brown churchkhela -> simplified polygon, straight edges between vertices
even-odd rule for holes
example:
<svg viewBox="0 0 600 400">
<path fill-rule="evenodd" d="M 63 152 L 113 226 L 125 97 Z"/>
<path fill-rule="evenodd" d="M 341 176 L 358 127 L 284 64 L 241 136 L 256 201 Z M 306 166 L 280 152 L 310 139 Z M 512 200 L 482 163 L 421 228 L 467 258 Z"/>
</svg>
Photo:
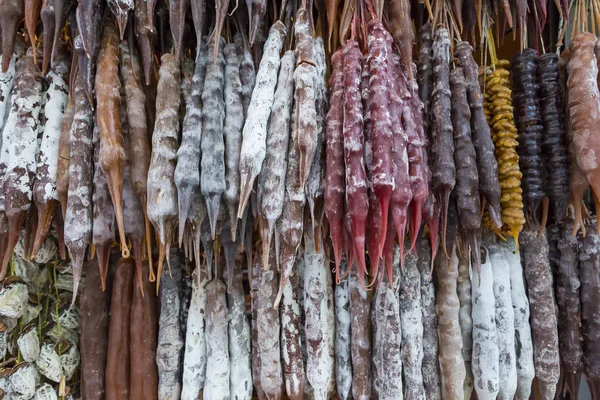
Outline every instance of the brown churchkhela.
<svg viewBox="0 0 600 400">
<path fill-rule="evenodd" d="M 158 399 L 158 378 L 155 358 L 156 354 L 158 327 L 158 319 L 154 286 L 148 279 L 149 262 L 143 262 L 143 289 L 138 281 L 133 282 L 133 292 L 131 305 L 129 333 L 130 341 L 129 345 L 130 359 L 130 400 L 153 400 Z"/>
<path fill-rule="evenodd" d="M 2 72 L 6 72 L 9 66 L 10 60 L 14 50 L 18 27 L 24 15 L 24 4 L 22 0 L 2 0 L 0 3 L 0 32 L 2 35 Z"/>
<path fill-rule="evenodd" d="M 568 111 L 573 148 L 577 164 L 585 175 L 593 191 L 596 205 L 600 204 L 598 198 L 600 194 L 600 184 L 596 154 L 600 150 L 598 140 L 595 140 L 593 135 L 588 135 L 600 121 L 600 106 L 597 100 L 600 95 L 597 82 L 598 68 L 594 50 L 597 39 L 590 33 L 582 33 L 571 40 L 570 46 L 571 57 L 567 66 L 568 76 Z M 581 221 L 576 221 L 577 225 Z"/>
<path fill-rule="evenodd" d="M 130 385 L 130 353 L 131 306 L 133 295 L 135 266 L 133 260 L 121 258 L 116 265 L 114 274 L 111 301 L 106 370 L 106 398 L 128 398 L 131 392 Z"/>
<path fill-rule="evenodd" d="M 440 206 L 442 225 L 442 245 L 445 255 L 449 256 L 446 245 L 446 234 L 449 197 L 456 181 L 456 171 L 453 158 L 454 146 L 452 138 L 451 104 L 451 97 L 449 77 L 449 53 L 450 41 L 447 30 L 439 27 L 435 32 L 433 46 L 433 74 L 434 88 L 432 94 L 432 112 L 433 116 L 431 154 L 432 164 L 432 190 Z"/>
<path fill-rule="evenodd" d="M 111 290 L 102 290 L 99 282 L 101 275 L 96 261 L 90 261 L 88 265 L 86 277 L 87 283 L 84 288 L 80 299 L 81 321 L 81 337 L 80 341 L 82 381 L 81 389 L 83 397 L 93 399 L 103 398 L 105 394 L 105 372 L 107 353 L 109 324 L 111 320 L 110 311 Z"/>
<path fill-rule="evenodd" d="M 593 399 L 597 399 L 600 395 L 600 365 L 598 356 L 600 349 L 600 341 L 597 334 L 599 322 L 598 313 L 599 315 L 600 286 L 597 278 L 600 268 L 600 257 L 599 253 L 600 243 L 600 236 L 593 231 L 595 220 L 591 218 L 591 222 L 588 226 L 588 232 L 579 244 L 580 281 L 581 281 L 580 293 L 581 303 L 581 316 L 583 339 L 583 368 Z"/>
<path fill-rule="evenodd" d="M 100 130 L 100 144 L 99 161 L 106 178 L 114 207 L 121 245 L 121 250 L 124 257 L 129 257 L 129 250 L 126 243 L 123 215 L 123 171 L 125 167 L 126 158 L 121 117 L 121 101 L 119 67 L 119 33 L 112 18 L 105 18 L 101 49 L 98 58 L 98 68 L 96 78 L 95 90 L 97 98 L 97 120 Z"/>
</svg>

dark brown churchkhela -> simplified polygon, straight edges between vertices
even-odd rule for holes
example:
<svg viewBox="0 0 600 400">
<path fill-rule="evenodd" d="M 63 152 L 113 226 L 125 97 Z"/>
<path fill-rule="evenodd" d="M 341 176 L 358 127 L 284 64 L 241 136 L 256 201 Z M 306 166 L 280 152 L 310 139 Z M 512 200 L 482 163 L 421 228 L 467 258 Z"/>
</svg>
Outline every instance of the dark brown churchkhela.
<svg viewBox="0 0 600 400">
<path fill-rule="evenodd" d="M 449 78 L 450 42 L 447 29 L 439 27 L 435 32 L 433 46 L 433 76 L 434 86 L 432 94 L 432 111 L 433 121 L 432 126 L 431 161 L 433 178 L 432 183 L 432 190 L 440 206 L 442 223 L 442 246 L 447 257 L 448 255 L 446 248 L 446 233 L 449 197 L 456 181 L 456 172 L 454 162 L 454 153 L 453 134 L 451 116 L 451 95 Z"/>
<path fill-rule="evenodd" d="M 557 248 L 559 255 L 557 259 L 555 275 L 556 279 L 556 297 L 558 309 L 558 328 L 563 387 L 558 388 L 560 394 L 564 396 L 568 393 L 574 398 L 578 398 L 579 378 L 583 365 L 583 341 L 581 325 L 580 285 L 579 251 L 578 236 L 572 236 L 573 220 L 566 219 L 559 226 Z"/>
<path fill-rule="evenodd" d="M 547 399 L 554 398 L 560 372 L 560 365 L 558 345 L 557 320 L 553 290 L 553 281 L 549 263 L 547 234 L 539 235 L 536 228 L 528 227 L 521 234 L 520 238 L 521 246 L 521 255 L 523 262 L 526 280 L 528 284 L 528 295 L 530 303 L 530 320 L 534 351 L 534 361 L 535 371 L 542 398 Z"/>
<path fill-rule="evenodd" d="M 14 49 L 17 36 L 17 31 L 20 23 L 24 16 L 24 2 L 21 0 L 2 0 L 0 3 L 0 31 L 2 35 L 2 71 L 3 73 L 7 72 Z"/>
<path fill-rule="evenodd" d="M 583 337 L 583 371 L 585 375 L 592 394 L 592 399 L 598 399 L 600 396 L 600 339 L 598 335 L 600 327 L 600 284 L 598 280 L 598 275 L 600 272 L 600 237 L 594 228 L 596 222 L 593 218 L 591 223 L 587 225 L 587 235 L 585 235 L 579 246 L 579 260 L 581 288 L 580 287 L 581 309 L 581 317 Z"/>
<path fill-rule="evenodd" d="M 431 118 L 430 113 L 431 100 L 432 82 L 432 27 L 431 23 L 426 23 L 421 27 L 419 41 L 418 74 L 418 83 L 419 89 L 418 94 L 424 106 L 424 110 L 426 129 L 429 139 L 430 137 Z"/>
<path fill-rule="evenodd" d="M 103 18 L 106 2 L 102 0 L 83 0 L 78 3 L 76 11 L 76 21 L 79 40 L 75 37 L 75 47 L 77 48 L 79 61 L 79 71 L 82 76 L 83 81 L 87 98 L 93 109 L 94 73 L 96 67 L 95 63 L 99 53 L 101 44 L 101 38 L 103 30 Z M 62 29 L 58 25 L 56 29 Z M 71 27 L 72 32 L 75 27 Z"/>
<path fill-rule="evenodd" d="M 110 320 L 108 343 L 106 371 L 106 398 L 116 399 L 121 398 L 129 398 L 130 389 L 130 316 L 133 291 L 135 265 L 132 258 L 126 259 L 121 258 L 116 265 L 114 275 L 111 301 Z"/>
<path fill-rule="evenodd" d="M 523 190 L 523 200 L 535 223 L 538 223 L 538 209 L 545 195 L 544 182 L 545 171 L 542 156 L 542 136 L 544 128 L 541 124 L 541 117 L 538 97 L 537 70 L 537 53 L 534 49 L 528 48 L 517 54 L 512 60 L 513 74 L 513 93 L 514 115 L 519 137 L 519 145 L 517 150 L 519 155 L 519 164 L 523 177 L 521 181 Z"/>
<path fill-rule="evenodd" d="M 466 81 L 465 81 L 462 68 L 457 67 L 450 73 L 451 87 L 453 95 L 452 104 L 452 118 L 454 130 L 454 141 L 455 151 L 454 158 L 456 169 L 456 186 L 457 206 L 462 237 L 466 245 L 470 246 L 473 266 L 478 269 L 480 265 L 479 233 L 481 221 L 480 216 L 480 208 L 478 192 L 478 174 L 476 164 L 476 153 L 471 138 L 470 120 L 471 114 L 467 101 Z"/>
<path fill-rule="evenodd" d="M 500 205 L 501 191 L 498 176 L 498 165 L 494 153 L 494 145 L 490 133 L 490 129 L 486 121 L 483 106 L 483 98 L 481 89 L 478 82 L 478 67 L 473 57 L 472 48 L 467 42 L 460 42 L 455 49 L 455 56 L 459 59 L 465 78 L 467 86 L 467 95 L 471 113 L 471 122 L 473 142 L 476 151 L 479 185 L 480 193 L 485 197 L 492 220 L 497 227 L 501 227 L 501 210 Z"/>
<path fill-rule="evenodd" d="M 100 271 L 96 261 L 89 261 L 86 276 L 87 283 L 84 287 L 80 300 L 81 320 L 81 337 L 80 341 L 82 381 L 81 387 L 82 398 L 99 399 L 105 397 L 105 370 L 107 354 L 109 322 L 111 322 L 110 309 L 111 290 L 102 290 L 100 284 Z"/>
<path fill-rule="evenodd" d="M 557 222 L 561 221 L 565 213 L 569 197 L 569 188 L 570 172 L 566 133 L 565 116 L 563 110 L 563 97 L 559 82 L 560 74 L 558 64 L 559 56 L 555 53 L 547 53 L 540 56 L 537 61 L 537 73 L 542 124 L 544 128 L 542 140 L 542 147 L 546 170 L 546 193 L 553 207 L 554 217 Z"/>
<path fill-rule="evenodd" d="M 130 318 L 130 400 L 158 400 L 158 381 L 157 368 L 155 359 L 157 346 L 158 324 L 158 318 L 154 285 L 148 278 L 149 267 L 147 262 L 143 262 L 143 291 L 138 280 L 133 282 L 134 287 L 131 305 Z"/>
</svg>

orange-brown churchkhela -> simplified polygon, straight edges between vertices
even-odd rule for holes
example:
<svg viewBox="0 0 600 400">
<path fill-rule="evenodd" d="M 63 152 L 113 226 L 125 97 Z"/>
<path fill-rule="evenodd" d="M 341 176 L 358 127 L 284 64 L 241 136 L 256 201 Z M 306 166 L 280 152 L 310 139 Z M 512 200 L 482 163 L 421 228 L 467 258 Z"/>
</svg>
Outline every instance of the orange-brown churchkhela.
<svg viewBox="0 0 600 400">
<path fill-rule="evenodd" d="M 126 160 L 126 154 L 123 139 L 123 132 L 121 118 L 121 101 L 119 69 L 119 32 L 112 18 L 105 18 L 100 53 L 98 57 L 98 68 L 96 77 L 95 88 L 97 100 L 97 120 L 100 130 L 100 144 L 99 159 L 100 165 L 106 177 L 115 212 L 120 239 L 122 253 L 124 257 L 129 257 L 129 251 L 126 243 L 123 216 L 123 172 Z"/>
</svg>

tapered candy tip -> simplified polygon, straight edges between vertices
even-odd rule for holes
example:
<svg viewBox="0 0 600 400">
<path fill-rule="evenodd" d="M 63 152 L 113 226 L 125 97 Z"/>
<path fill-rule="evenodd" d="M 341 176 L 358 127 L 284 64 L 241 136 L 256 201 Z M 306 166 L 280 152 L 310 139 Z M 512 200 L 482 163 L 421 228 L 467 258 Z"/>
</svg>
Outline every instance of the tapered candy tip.
<svg viewBox="0 0 600 400">
<path fill-rule="evenodd" d="M 141 239 L 139 240 L 133 240 L 132 242 L 133 258 L 135 263 L 136 269 L 136 274 L 137 278 L 141 291 L 142 297 L 144 297 L 143 278 L 143 258 L 142 256 L 144 243 Z"/>
<path fill-rule="evenodd" d="M 249 174 L 242 173 L 240 181 L 242 182 L 240 194 L 240 198 L 237 218 L 242 219 L 250 197 L 252 189 L 254 178 L 250 178 Z"/>
<path fill-rule="evenodd" d="M 502 227 L 501 212 L 500 205 L 498 204 L 496 205 L 488 204 L 488 208 L 491 219 L 494 225 L 499 229 Z"/>
<path fill-rule="evenodd" d="M 410 233 L 411 246 L 407 252 L 411 252 L 415 247 L 418 237 L 422 220 L 422 205 L 413 204 L 413 208 L 412 219 L 410 226 L 410 230 L 409 235 Z"/>
<path fill-rule="evenodd" d="M 127 12 L 119 11 L 117 14 L 116 18 L 119 31 L 120 38 L 121 42 L 124 38 L 124 36 L 127 26 L 128 18 L 128 14 Z"/>
<path fill-rule="evenodd" d="M 273 230 L 269 223 L 265 220 L 263 223 L 263 226 L 261 234 L 262 236 L 262 248 L 263 252 L 262 257 L 263 269 L 266 270 L 269 268 L 269 259 L 271 243 L 272 238 L 273 234 Z"/>
<path fill-rule="evenodd" d="M 216 230 L 219 211 L 221 196 L 221 194 L 210 194 L 206 199 L 207 211 L 209 219 L 212 240 L 215 240 L 216 236 Z"/>
</svg>

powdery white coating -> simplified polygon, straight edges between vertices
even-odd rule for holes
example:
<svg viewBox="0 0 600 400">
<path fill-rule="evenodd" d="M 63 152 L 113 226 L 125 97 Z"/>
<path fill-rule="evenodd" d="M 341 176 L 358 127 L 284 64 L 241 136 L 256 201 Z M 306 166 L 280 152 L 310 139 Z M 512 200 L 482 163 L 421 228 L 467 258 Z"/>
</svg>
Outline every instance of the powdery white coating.
<svg viewBox="0 0 600 400">
<path fill-rule="evenodd" d="M 371 367 L 372 355 L 371 340 L 371 303 L 368 292 L 364 289 L 360 282 L 359 273 L 356 268 L 352 268 L 349 277 L 350 310 L 351 322 L 351 343 L 352 377 L 352 398 L 359 400 L 367 400 L 371 398 L 372 383 L 371 376 Z"/>
<path fill-rule="evenodd" d="M 315 211 L 323 212 L 320 210 L 315 210 L 315 200 L 323 196 L 324 188 L 325 158 L 325 119 L 328 109 L 328 94 L 326 82 L 326 59 L 323 38 L 319 36 L 314 39 L 314 45 L 316 64 L 315 88 L 316 126 L 317 135 L 314 156 L 305 190 L 311 213 L 311 217 L 313 221 L 313 228 L 319 226 L 323 215 L 315 215 Z"/>
<path fill-rule="evenodd" d="M 471 315 L 472 308 L 471 293 L 471 281 L 470 272 L 471 266 L 469 254 L 458 254 L 458 270 L 457 291 L 460 305 L 459 314 L 459 321 L 462 337 L 462 354 L 466 371 L 466 377 L 464 383 L 464 392 L 465 398 L 471 398 L 473 390 L 473 374 L 471 366 L 471 360 L 473 343 L 472 336 L 472 329 L 473 323 Z"/>
<path fill-rule="evenodd" d="M 243 272 L 242 259 L 239 257 L 235 257 L 232 275 L 231 284 L 227 288 L 228 312 L 229 357 L 230 367 L 230 392 L 232 400 L 248 400 L 252 398 L 252 393 L 253 387 L 252 382 L 251 359 L 250 353 L 251 349 L 250 328 L 246 315 L 246 307 L 243 284 Z"/>
<path fill-rule="evenodd" d="M 521 255 L 526 278 L 530 311 L 530 322 L 533 344 L 535 373 L 540 389 L 543 398 L 548 399 L 554 398 L 557 384 L 560 376 L 560 363 L 556 314 L 556 307 L 553 288 L 553 278 L 549 263 L 549 247 L 546 233 L 539 234 L 536 228 L 526 227 L 520 235 L 519 239 Z"/>
<path fill-rule="evenodd" d="M 129 127 L 129 134 L 130 150 L 135 156 L 129 158 L 131 165 L 131 176 L 133 187 L 145 210 L 146 206 L 147 177 L 150 160 L 150 148 L 147 130 L 148 130 L 145 105 L 146 101 L 146 96 L 143 90 L 142 83 L 142 76 L 140 60 L 137 52 L 133 46 L 134 51 L 130 51 L 129 42 L 123 39 L 120 44 L 121 59 L 120 66 L 120 72 L 126 97 L 126 105 L 127 119 Z"/>
<path fill-rule="evenodd" d="M 206 365 L 207 357 L 205 332 L 206 328 L 205 321 L 207 302 L 207 297 L 206 286 L 208 281 L 206 272 L 199 264 L 193 274 L 192 293 L 188 314 L 185 344 L 185 350 L 183 362 L 183 382 L 181 396 L 181 400 L 195 400 L 204 386 L 206 371 Z"/>
<path fill-rule="evenodd" d="M 58 397 L 55 390 L 54 389 L 50 384 L 46 383 L 44 383 L 36 390 L 34 398 L 36 400 L 58 400 Z"/>
<path fill-rule="evenodd" d="M 330 365 L 330 379 L 328 389 L 328 398 L 330 398 L 335 391 L 336 384 L 335 373 L 336 372 L 335 367 L 335 323 L 336 325 L 335 315 L 333 281 L 331 272 L 329 268 L 330 264 L 329 260 L 326 261 L 327 295 L 327 311 L 328 353 Z"/>
<path fill-rule="evenodd" d="M 496 312 L 496 334 L 499 351 L 499 388 L 498 399 L 513 400 L 517 387 L 517 378 L 515 344 L 514 315 L 510 291 L 510 268 L 499 245 L 493 242 L 493 236 L 488 243 L 488 249 L 493 272 L 493 288 L 495 300 Z"/>
<path fill-rule="evenodd" d="M 517 383 L 516 398 L 520 400 L 529 399 L 531 394 L 531 387 L 535 374 L 533 359 L 533 348 L 531 332 L 529 321 L 530 316 L 529 303 L 526 292 L 520 255 L 514 251 L 516 251 L 514 239 L 508 237 L 506 243 L 500 243 L 501 248 L 508 265 L 510 271 L 511 291 L 511 299 L 514 315 L 515 344 L 516 356 Z"/>
<path fill-rule="evenodd" d="M 180 400 L 181 386 L 181 351 L 183 347 L 183 341 L 180 335 L 179 323 L 180 303 L 180 291 L 182 275 L 180 258 L 178 250 L 174 250 L 169 254 L 170 260 L 170 269 L 163 269 L 162 284 L 160 288 L 160 306 L 158 340 L 156 359 L 159 380 L 158 387 L 158 400 Z"/>
<path fill-rule="evenodd" d="M 437 283 L 436 290 L 436 309 L 438 317 L 439 355 L 442 389 L 442 398 L 464 398 L 463 387 L 466 375 L 465 364 L 462 355 L 462 340 L 459 319 L 459 311 L 460 307 L 456 287 L 458 275 L 458 258 L 454 251 L 449 261 L 444 254 L 439 253 L 436 260 Z"/>
<path fill-rule="evenodd" d="M 31 329 L 35 327 L 31 325 L 31 327 L 19 335 L 17 339 L 17 344 L 24 361 L 29 362 L 34 362 L 38 358 L 40 351 L 40 340 L 36 329 Z"/>
<path fill-rule="evenodd" d="M 10 284 L 5 284 L 0 290 L 0 316 L 10 318 L 20 318 L 25 312 L 28 300 L 28 289 L 26 284 L 20 281 L 17 281 Z"/>
<path fill-rule="evenodd" d="M 75 342 L 68 341 L 68 349 L 65 351 L 63 346 L 60 356 L 61 364 L 61 371 L 66 380 L 70 381 L 77 370 L 79 366 L 80 362 L 80 354 Z"/>
<path fill-rule="evenodd" d="M 11 98 L 10 93 L 12 90 L 13 85 L 15 76 L 15 65 L 18 57 L 16 53 L 11 58 L 9 66 L 6 72 L 0 71 L 0 149 L 2 146 L 2 137 L 1 133 L 4 126 L 5 121 Z M 3 57 L 0 54 L 0 63 Z"/>
<path fill-rule="evenodd" d="M 225 141 L 225 170 L 226 188 L 224 194 L 224 198 L 229 211 L 232 234 L 235 239 L 237 227 L 237 213 L 240 189 L 239 162 L 241 147 L 241 132 L 244 122 L 244 113 L 242 99 L 242 85 L 240 78 L 239 61 L 234 44 L 230 43 L 224 47 L 224 54 L 226 63 L 225 70 L 224 98 L 225 102 L 225 122 L 223 134 Z"/>
<path fill-rule="evenodd" d="M 83 82 L 78 75 L 75 85 L 75 113 L 70 135 L 70 145 L 69 182 L 64 229 L 64 241 L 70 253 L 72 261 L 74 281 L 73 296 L 73 301 L 77 294 L 79 280 L 81 275 L 85 254 L 92 235 L 92 168 L 93 148 L 92 144 L 93 134 L 93 120 L 92 111 L 88 103 L 85 99 L 85 92 Z"/>
<path fill-rule="evenodd" d="M 289 50 L 282 56 L 277 86 L 274 96 L 274 101 L 268 128 L 266 157 L 264 163 L 264 167 L 260 173 L 258 186 L 259 214 L 268 221 L 271 229 L 282 213 L 284 203 L 285 181 L 287 167 L 288 145 L 290 137 L 290 127 L 294 85 L 293 80 L 293 75 L 296 57 L 294 51 Z"/>
<path fill-rule="evenodd" d="M 284 378 L 284 383 L 286 394 L 293 400 L 304 398 L 304 383 L 306 378 L 304 368 L 301 337 L 301 332 L 303 329 L 301 303 L 303 299 L 303 292 L 300 287 L 300 277 L 298 271 L 290 276 L 285 284 L 280 305 L 281 335 L 282 362 Z M 296 258 L 296 271 L 304 262 L 304 258 L 300 256 Z M 299 254 L 303 254 L 303 250 L 299 250 Z"/>
<path fill-rule="evenodd" d="M 247 116 L 247 112 L 251 99 L 253 89 L 255 84 L 256 74 L 253 60 L 247 44 L 243 36 L 239 32 L 234 35 L 234 41 L 240 65 L 240 79 L 242 86 L 242 100 L 245 118 Z"/>
<path fill-rule="evenodd" d="M 226 400 L 230 399 L 230 371 L 228 341 L 228 313 L 225 284 L 219 279 L 216 276 L 207 286 L 208 299 L 206 313 L 206 332 L 207 358 L 206 378 L 204 389 L 204 398 L 208 400 Z"/>
<path fill-rule="evenodd" d="M 316 149 L 318 137 L 317 132 L 316 87 L 315 83 L 318 78 L 318 73 L 316 67 L 307 63 L 302 63 L 295 68 L 294 75 L 294 108 L 294 125 L 298 130 L 298 134 L 294 144 L 299 154 L 299 165 L 300 183 L 303 190 L 307 181 Z"/>
<path fill-rule="evenodd" d="M 398 288 L 400 281 L 400 250 L 398 245 L 395 245 L 392 265 L 393 271 L 392 287 L 384 278 L 377 290 L 373 302 L 372 314 L 373 332 L 373 365 L 372 369 L 374 394 L 380 399 L 403 399 L 402 356 L 403 349 L 410 344 L 403 344 L 404 327 L 401 321 L 401 312 L 399 298 L 400 293 L 394 288 Z M 407 392 L 407 397 L 411 394 Z"/>
<path fill-rule="evenodd" d="M 277 21 L 272 26 L 264 46 L 263 55 L 256 77 L 256 82 L 248 108 L 246 121 L 242 133 L 243 137 L 240 158 L 241 195 L 238 213 L 238 218 L 241 218 L 249 197 L 252 185 L 261 170 L 266 153 L 267 125 L 273 104 L 278 71 L 280 64 L 280 55 L 286 30 L 284 25 L 281 21 Z"/>
<path fill-rule="evenodd" d="M 173 177 L 176 165 L 179 127 L 180 77 L 177 59 L 168 52 L 161 57 L 161 67 L 159 73 L 160 77 L 157 88 L 156 109 L 156 120 L 152 137 L 152 155 L 148 173 L 147 192 L 148 197 L 147 204 L 147 213 L 159 236 L 161 248 L 164 257 L 164 246 L 168 246 L 172 238 L 174 226 L 178 211 L 177 206 L 177 192 Z"/>
<path fill-rule="evenodd" d="M 296 119 L 296 107 L 292 112 L 292 131 L 290 140 L 292 144 L 289 148 L 288 161 L 288 167 L 286 172 L 285 191 L 285 199 L 282 214 L 278 222 L 278 235 L 276 235 L 276 250 L 279 238 L 281 273 L 280 286 L 279 293 L 281 294 L 285 282 L 293 272 L 297 251 L 302 241 L 303 227 L 303 217 L 305 202 L 305 193 L 300 181 L 299 165 L 300 157 L 297 146 L 293 145 L 296 141 L 300 133 Z"/>
<path fill-rule="evenodd" d="M 207 50 L 205 42 L 201 42 L 199 46 L 199 53 L 196 61 L 195 70 L 192 80 L 190 98 L 186 105 L 186 110 L 182 125 L 181 144 L 177 153 L 177 165 L 174 172 L 174 179 L 178 194 L 179 226 L 179 244 L 183 242 L 185 223 L 188 217 L 192 217 L 191 212 L 194 207 L 193 202 L 196 198 L 195 193 L 199 192 L 200 178 L 200 170 L 202 130 L 202 91 L 204 84 L 206 70 Z"/>
<path fill-rule="evenodd" d="M 212 237 L 214 240 L 221 197 L 226 188 L 225 175 L 224 145 L 223 130 L 225 116 L 224 89 L 224 78 L 225 60 L 223 56 L 224 39 L 219 36 L 219 53 L 215 62 L 208 62 L 204 87 L 202 94 L 203 108 L 203 130 L 201 148 L 201 168 L 200 172 L 201 192 L 206 202 Z M 214 44 L 212 41 L 207 53 L 212 54 Z"/>
<path fill-rule="evenodd" d="M 277 271 L 275 255 L 273 249 L 270 254 L 267 265 L 262 264 L 259 270 L 258 281 L 258 288 L 256 300 L 256 308 L 258 333 L 256 342 L 260 356 L 260 381 L 261 387 L 267 397 L 275 399 L 281 398 L 283 393 L 283 379 L 281 362 L 280 335 L 273 334 L 280 331 L 279 308 L 273 306 L 279 285 Z"/>
<path fill-rule="evenodd" d="M 304 308 L 307 356 L 306 367 L 306 376 L 314 392 L 314 400 L 320 400 L 327 399 L 332 369 L 329 353 L 330 342 L 327 337 L 334 332 L 329 332 L 328 317 L 328 308 L 327 277 L 328 271 L 326 264 L 324 249 L 322 243 L 318 244 L 320 251 L 315 251 L 316 243 L 310 234 L 304 234 L 304 250 Z"/>
<path fill-rule="evenodd" d="M 67 106 L 69 88 L 68 83 L 62 78 L 66 76 L 64 69 L 58 73 L 52 68 L 46 76 L 49 85 L 46 95 L 44 110 L 45 116 L 45 126 L 39 151 L 38 161 L 34 191 L 34 199 L 40 203 L 59 199 L 56 190 L 56 183 L 59 145 L 61 130 L 63 116 Z M 68 69 L 68 64 L 62 63 L 57 63 L 59 68 Z M 41 198 L 35 199 L 40 194 Z M 37 188 L 43 183 L 43 187 Z"/>
<path fill-rule="evenodd" d="M 245 248 L 247 259 L 252 258 L 252 260 L 248 260 L 248 276 L 250 287 L 252 324 L 251 329 L 251 343 L 258 343 L 257 304 L 258 291 L 260 271 L 262 267 L 262 261 L 261 257 L 250 257 L 253 250 L 253 243 L 247 243 Z M 253 345 L 251 349 L 252 365 L 252 373 L 253 385 L 260 400 L 265 398 L 264 392 L 262 390 L 260 376 L 261 359 L 258 345 Z M 248 212 L 250 220 L 248 224 L 252 223 L 252 215 Z M 254 231 L 250 227 L 248 233 Z"/>
<path fill-rule="evenodd" d="M 181 71 L 180 71 L 182 79 L 180 84 L 181 96 L 181 103 L 182 107 L 181 114 L 181 119 L 185 118 L 186 111 L 186 107 L 191 97 L 193 76 L 195 72 L 195 63 L 192 59 L 189 54 L 185 54 L 182 58 L 181 65 Z"/>
<path fill-rule="evenodd" d="M 53 342 L 46 342 L 42 345 L 38 359 L 35 361 L 35 365 L 40 374 L 41 374 L 48 379 L 56 383 L 60 382 L 61 377 L 60 360 L 59 356 L 55 350 Z"/>
<path fill-rule="evenodd" d="M 495 400 L 499 391 L 499 350 L 497 342 L 495 315 L 494 280 L 491 260 L 488 249 L 482 246 L 485 251 L 481 266 L 480 272 L 473 270 L 471 283 L 472 289 L 473 348 L 472 363 L 475 390 L 479 399 L 484 400 L 488 399 Z"/>
<path fill-rule="evenodd" d="M 441 400 L 440 373 L 438 357 L 439 352 L 438 347 L 438 335 L 437 331 L 438 325 L 436 310 L 436 294 L 431 272 L 431 250 L 428 238 L 419 238 L 416 243 L 418 256 L 417 265 L 420 275 L 420 290 L 421 318 L 423 326 L 423 360 L 421 369 L 426 398 L 430 400 Z"/>
<path fill-rule="evenodd" d="M 346 400 L 350 397 L 350 393 L 352 381 L 352 369 L 350 347 L 351 324 L 350 309 L 349 282 L 349 277 L 341 281 L 335 288 L 335 306 L 336 328 L 335 353 L 336 379 L 336 389 L 338 394 L 342 400 Z M 348 269 L 347 259 L 343 257 L 339 268 L 341 269 L 340 273 L 344 273 Z"/>
<path fill-rule="evenodd" d="M 20 59 L 16 68 L 23 70 L 15 83 L 13 98 L 14 102 L 4 128 L 3 135 L 4 139 L 2 144 L 3 160 L 6 164 L 6 170 L 3 183 L 3 190 L 5 194 L 5 210 L 10 224 L 11 216 L 15 217 L 28 211 L 32 197 L 32 185 L 37 166 L 36 158 L 38 147 L 37 135 L 39 122 L 38 118 L 42 104 L 42 81 L 39 69 L 33 62 L 33 53 L 31 47 L 25 57 Z"/>
<path fill-rule="evenodd" d="M 25 362 L 14 367 L 9 378 L 11 390 L 10 395 L 11 398 L 20 399 L 30 399 L 35 395 L 35 391 L 40 382 L 40 375 L 34 364 Z"/>
<path fill-rule="evenodd" d="M 416 253 L 412 252 L 406 255 L 401 277 L 399 299 L 400 313 L 402 325 L 402 350 L 403 372 L 405 384 L 405 396 L 409 399 L 423 398 L 425 396 L 421 368 L 423 356 L 423 345 L 422 341 L 423 333 L 423 327 L 421 318 L 420 287 L 420 276 L 417 266 L 417 258 Z"/>
</svg>

